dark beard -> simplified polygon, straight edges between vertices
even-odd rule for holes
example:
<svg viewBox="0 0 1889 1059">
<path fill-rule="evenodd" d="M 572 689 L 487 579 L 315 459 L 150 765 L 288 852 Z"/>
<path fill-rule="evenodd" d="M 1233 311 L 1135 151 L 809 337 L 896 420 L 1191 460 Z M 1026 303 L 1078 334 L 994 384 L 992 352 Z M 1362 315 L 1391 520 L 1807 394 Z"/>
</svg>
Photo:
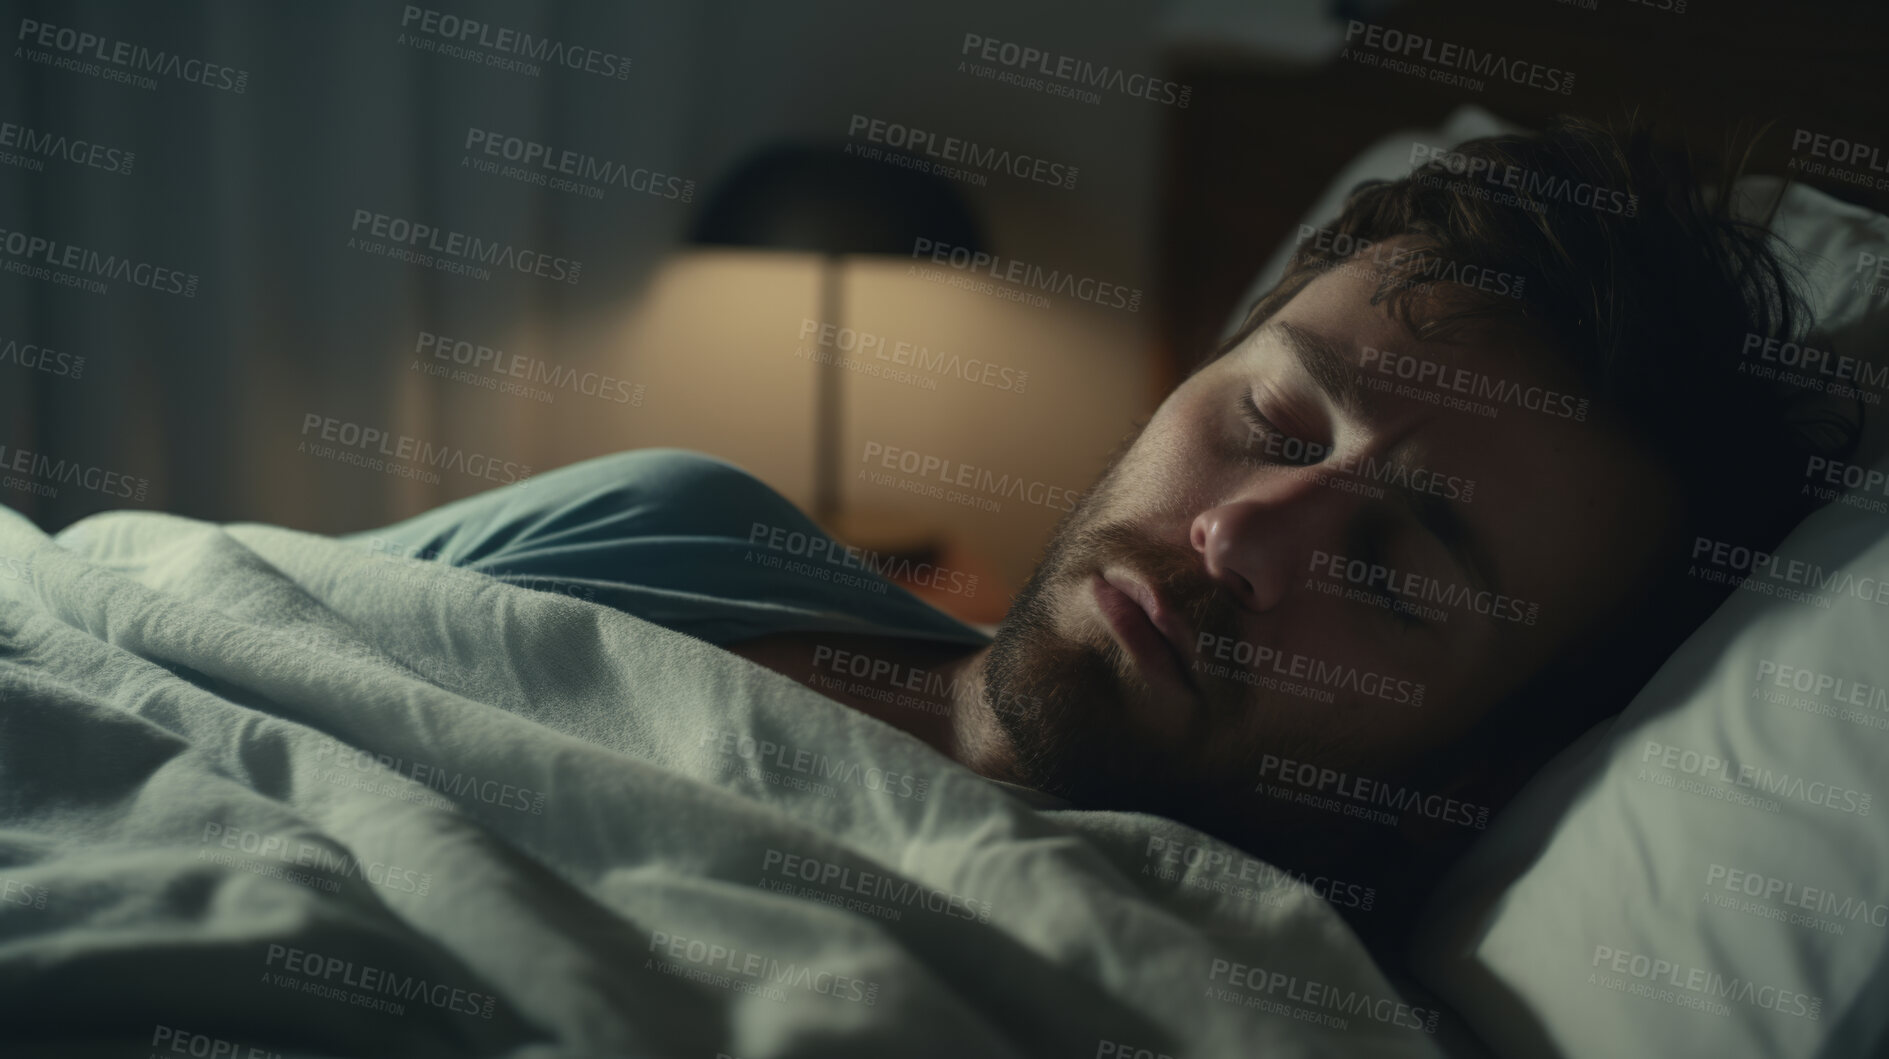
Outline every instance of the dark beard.
<svg viewBox="0 0 1889 1059">
<path fill-rule="evenodd" d="M 1216 733 L 1205 715 L 1176 749 L 1141 736 L 1123 695 L 1124 652 L 1111 642 L 1104 646 L 1068 640 L 1056 631 L 1055 596 L 1107 564 L 1122 563 L 1159 584 L 1197 631 L 1233 632 L 1242 606 L 1206 573 L 1200 557 L 1191 546 L 1155 540 L 1108 515 L 1122 459 L 1135 437 L 1130 436 L 1080 503 L 1058 523 L 1036 569 L 1014 600 L 990 647 L 984 666 L 984 699 L 1010 746 L 1011 780 L 1061 797 L 1083 808 L 1145 812 L 1184 822 L 1302 876 L 1362 881 L 1378 890 L 1374 912 L 1338 908 L 1360 934 L 1394 946 L 1435 878 L 1400 832 L 1263 794 L 1255 788 L 1256 761 L 1227 760 L 1207 752 Z M 1286 758 L 1340 762 L 1345 749 L 1317 732 L 1269 732 L 1264 746 Z M 1240 693 L 1197 679 L 1202 692 L 1238 713 L 1254 704 Z"/>
<path fill-rule="evenodd" d="M 1120 523 L 1105 521 L 1122 461 L 1139 431 L 1120 446 L 1106 469 L 1076 507 L 1057 524 L 1041 561 L 1016 597 L 995 636 L 985 664 L 985 699 L 1010 744 L 1016 781 L 1089 807 L 1173 813 L 1204 794 L 1198 775 L 1173 753 L 1138 734 L 1122 692 L 1127 656 L 1117 644 L 1102 646 L 1069 640 L 1056 631 L 1054 595 L 1110 563 L 1120 562 L 1157 581 L 1199 629 L 1230 627 L 1238 604 L 1207 577 L 1194 550 L 1183 545 L 1152 540 Z M 1189 738 L 1206 739 L 1204 728 Z"/>
<path fill-rule="evenodd" d="M 1105 653 L 1089 645 L 1070 642 L 1057 635 L 1042 597 L 1042 588 L 1053 583 L 1041 566 L 1015 602 L 995 636 L 985 664 L 985 695 L 1012 751 L 1015 781 L 1057 795 L 1084 807 L 1131 808 L 1134 793 L 1157 767 L 1145 748 L 1134 752 L 1118 737 L 1127 712 L 1118 690 L 1116 671 Z"/>
</svg>

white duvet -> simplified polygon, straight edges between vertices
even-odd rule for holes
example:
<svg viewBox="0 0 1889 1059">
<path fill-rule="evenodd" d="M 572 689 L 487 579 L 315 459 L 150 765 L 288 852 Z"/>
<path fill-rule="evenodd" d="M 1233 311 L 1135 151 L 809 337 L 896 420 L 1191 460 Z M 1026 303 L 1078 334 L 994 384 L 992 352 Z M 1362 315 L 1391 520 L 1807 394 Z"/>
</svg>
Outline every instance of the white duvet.
<svg viewBox="0 0 1889 1059">
<path fill-rule="evenodd" d="M 0 1052 L 63 1055 L 878 1057 L 1432 1056 L 1450 1017 L 1398 996 L 1327 904 L 1272 868 L 1162 819 L 1124 814 L 1035 811 L 906 735 L 709 645 L 600 606 L 276 527 L 212 524 L 147 512 L 99 514 L 51 538 L 0 507 Z"/>
</svg>

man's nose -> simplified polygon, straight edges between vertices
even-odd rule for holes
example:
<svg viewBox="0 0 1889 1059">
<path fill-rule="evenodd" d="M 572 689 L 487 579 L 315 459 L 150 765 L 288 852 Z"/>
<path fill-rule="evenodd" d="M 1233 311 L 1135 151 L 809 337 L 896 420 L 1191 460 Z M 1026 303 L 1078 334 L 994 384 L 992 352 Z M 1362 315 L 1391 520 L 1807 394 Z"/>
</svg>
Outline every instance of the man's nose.
<svg viewBox="0 0 1889 1059">
<path fill-rule="evenodd" d="M 1192 522 L 1189 540 L 1204 562 L 1207 573 L 1248 609 L 1263 613 L 1277 607 L 1288 594 L 1311 547 L 1335 551 L 1346 495 L 1319 488 L 1308 480 L 1275 486 L 1261 495 L 1251 494 L 1229 499 L 1199 513 Z"/>
</svg>

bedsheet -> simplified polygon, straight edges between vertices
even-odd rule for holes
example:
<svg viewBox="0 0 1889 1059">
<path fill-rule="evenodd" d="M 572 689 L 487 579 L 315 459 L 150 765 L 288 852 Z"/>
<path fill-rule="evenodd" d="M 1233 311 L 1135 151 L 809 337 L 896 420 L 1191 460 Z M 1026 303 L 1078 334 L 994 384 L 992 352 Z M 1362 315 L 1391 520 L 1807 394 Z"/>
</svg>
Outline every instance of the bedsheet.
<svg viewBox="0 0 1889 1059">
<path fill-rule="evenodd" d="M 0 507 L 0 1030 L 10 1054 L 109 1055 L 876 1057 L 1435 1056 L 1439 1013 L 1396 994 L 1338 915 L 1299 880 L 1178 824 L 1141 814 L 1034 810 L 905 734 L 713 646 L 592 603 L 284 528 L 129 511 L 93 515 L 51 537 Z"/>
</svg>

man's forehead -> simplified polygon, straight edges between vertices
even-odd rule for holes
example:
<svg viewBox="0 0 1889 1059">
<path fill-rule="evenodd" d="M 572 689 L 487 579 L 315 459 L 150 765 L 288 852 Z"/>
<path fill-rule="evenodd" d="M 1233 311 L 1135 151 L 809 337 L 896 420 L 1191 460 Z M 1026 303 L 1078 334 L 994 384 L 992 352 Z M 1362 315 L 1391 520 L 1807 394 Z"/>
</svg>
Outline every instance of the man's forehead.
<svg viewBox="0 0 1889 1059">
<path fill-rule="evenodd" d="M 1378 290 L 1377 272 L 1356 268 L 1336 270 L 1316 278 L 1247 338 L 1247 349 L 1274 348 L 1288 353 L 1335 405 L 1349 411 L 1390 413 L 1409 402 L 1387 402 L 1382 397 L 1400 382 L 1426 381 L 1472 373 L 1495 383 L 1524 387 L 1546 385 L 1569 391 L 1580 386 L 1574 367 L 1551 353 L 1548 342 L 1520 320 L 1471 316 L 1454 319 L 1443 332 L 1421 338 L 1412 323 L 1466 306 L 1435 290 L 1411 292 L 1409 320 L 1393 310 L 1393 298 L 1372 302 Z"/>
</svg>

